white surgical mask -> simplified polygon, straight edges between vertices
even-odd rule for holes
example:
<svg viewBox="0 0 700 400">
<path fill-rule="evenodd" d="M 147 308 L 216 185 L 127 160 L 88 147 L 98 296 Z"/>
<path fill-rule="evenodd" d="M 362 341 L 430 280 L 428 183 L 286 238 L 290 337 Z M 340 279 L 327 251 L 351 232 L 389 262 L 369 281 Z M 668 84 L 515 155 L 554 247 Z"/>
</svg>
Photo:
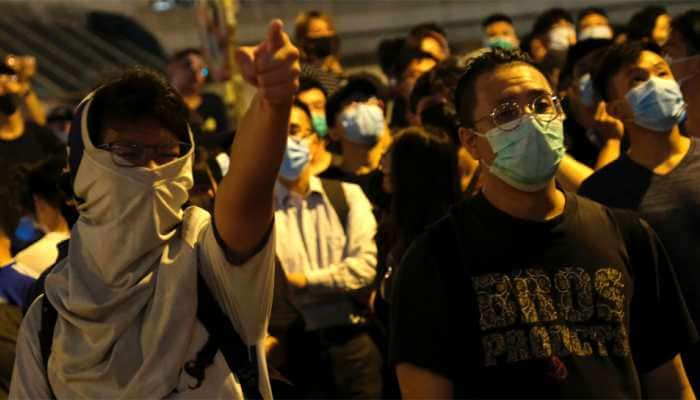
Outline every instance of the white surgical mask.
<svg viewBox="0 0 700 400">
<path fill-rule="evenodd" d="M 550 50 L 561 51 L 566 50 L 570 47 L 571 43 L 570 38 L 575 36 L 575 31 L 572 27 L 568 26 L 560 26 L 553 29 L 549 31 L 548 36 L 548 42 Z"/>
<path fill-rule="evenodd" d="M 578 40 L 582 41 L 590 39 L 613 39 L 613 34 L 612 29 L 607 25 L 595 25 L 582 29 L 578 36 Z"/>
</svg>

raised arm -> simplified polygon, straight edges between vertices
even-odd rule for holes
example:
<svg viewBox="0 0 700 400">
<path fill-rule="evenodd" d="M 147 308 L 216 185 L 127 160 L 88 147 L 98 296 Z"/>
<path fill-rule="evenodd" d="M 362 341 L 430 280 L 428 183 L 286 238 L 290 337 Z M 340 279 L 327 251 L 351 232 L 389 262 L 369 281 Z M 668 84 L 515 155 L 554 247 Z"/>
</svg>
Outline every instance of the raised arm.
<svg viewBox="0 0 700 400">
<path fill-rule="evenodd" d="M 238 127 L 231 153 L 231 162 L 228 174 L 224 177 L 219 187 L 215 203 L 214 220 L 219 234 L 231 252 L 243 261 L 252 255 L 270 229 L 273 216 L 273 190 L 286 142 L 288 121 L 293 97 L 298 87 L 299 63 L 299 53 L 282 30 L 283 25 L 280 20 L 274 20 L 269 26 L 266 39 L 256 47 L 243 47 L 238 50 L 236 58 L 244 78 L 259 90 Z"/>
</svg>

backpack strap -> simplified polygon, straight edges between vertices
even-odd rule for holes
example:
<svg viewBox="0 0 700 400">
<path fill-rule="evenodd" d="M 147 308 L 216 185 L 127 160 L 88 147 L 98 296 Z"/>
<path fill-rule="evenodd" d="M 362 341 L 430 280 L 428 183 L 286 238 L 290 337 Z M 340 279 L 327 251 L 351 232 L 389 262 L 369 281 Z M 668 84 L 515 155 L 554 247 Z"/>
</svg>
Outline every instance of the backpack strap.
<svg viewBox="0 0 700 400">
<path fill-rule="evenodd" d="M 214 298 L 200 272 L 197 272 L 197 295 L 198 299 L 197 314 L 198 319 L 204 326 L 210 336 L 207 342 L 197 355 L 196 359 L 186 364 L 185 371 L 199 380 L 197 387 L 204 378 L 204 370 L 212 363 L 217 350 L 220 350 L 229 368 L 236 376 L 240 383 L 242 390 L 245 399 L 262 399 L 258 385 L 259 377 L 256 346 L 249 346 L 244 343 L 240 335 L 235 329 Z"/>
<path fill-rule="evenodd" d="M 57 318 L 57 311 L 47 298 L 44 296 L 40 298 L 41 304 L 41 326 L 39 332 L 39 341 L 42 360 L 44 368 L 46 372 L 47 385 L 49 389 L 51 399 L 55 399 L 55 396 L 48 381 L 48 363 L 52 350 L 54 331 Z"/>
<path fill-rule="evenodd" d="M 209 338 L 205 345 L 198 353 L 195 360 L 186 363 L 185 370 L 188 374 L 196 378 L 199 382 L 190 389 L 199 387 L 205 376 L 204 370 L 212 364 L 217 351 L 221 351 L 230 370 L 235 373 L 241 385 L 242 391 L 246 399 L 262 399 L 258 386 L 259 378 L 256 346 L 247 346 L 213 297 L 206 283 L 198 270 L 197 277 L 197 295 L 198 299 L 197 316 L 209 334 Z M 46 297 L 41 297 L 42 310 L 41 327 L 39 333 L 39 340 L 42 359 L 45 370 L 48 371 L 48 362 L 52 349 L 54 331 L 57 319 L 57 311 Z M 51 398 L 55 398 L 52 391 Z"/>
<path fill-rule="evenodd" d="M 338 180 L 321 179 L 321 183 L 324 190 L 329 199 L 331 204 L 339 218 L 344 231 L 347 231 L 349 207 L 345 193 L 342 186 L 342 182 Z"/>
</svg>

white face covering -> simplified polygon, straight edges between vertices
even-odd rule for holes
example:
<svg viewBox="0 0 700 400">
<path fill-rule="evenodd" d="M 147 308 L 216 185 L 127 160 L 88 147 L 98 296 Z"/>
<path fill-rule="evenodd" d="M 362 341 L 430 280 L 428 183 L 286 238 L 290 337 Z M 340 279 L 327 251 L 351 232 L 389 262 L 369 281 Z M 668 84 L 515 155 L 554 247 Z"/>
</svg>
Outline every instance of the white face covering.
<svg viewBox="0 0 700 400">
<path fill-rule="evenodd" d="M 186 358 L 194 324 L 186 316 L 196 314 L 196 253 L 181 241 L 178 228 L 183 218 L 182 206 L 188 200 L 188 190 L 192 185 L 192 150 L 184 156 L 151 170 L 142 167 L 126 168 L 115 165 L 109 152 L 96 149 L 91 142 L 87 126 L 90 98 L 82 113 L 81 132 L 84 150 L 74 182 L 76 196 L 84 200 L 79 206 L 80 217 L 73 229 L 68 258 L 49 275 L 46 282 L 46 295 L 59 313 L 47 376 L 57 398 L 161 398 L 171 392 Z"/>
</svg>

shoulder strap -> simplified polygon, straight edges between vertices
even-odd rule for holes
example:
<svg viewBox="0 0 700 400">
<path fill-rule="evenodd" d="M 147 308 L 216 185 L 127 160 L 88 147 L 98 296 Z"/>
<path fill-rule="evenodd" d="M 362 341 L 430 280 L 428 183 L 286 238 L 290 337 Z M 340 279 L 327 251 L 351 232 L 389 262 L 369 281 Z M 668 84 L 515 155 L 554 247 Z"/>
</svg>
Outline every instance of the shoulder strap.
<svg viewBox="0 0 700 400">
<path fill-rule="evenodd" d="M 48 381 L 48 363 L 52 350 L 53 339 L 55 326 L 57 319 L 57 311 L 47 298 L 44 295 L 41 299 L 41 326 L 39 332 L 39 341 L 42 360 L 46 375 L 47 385 L 49 389 L 51 399 L 55 399 L 55 396 Z"/>
<path fill-rule="evenodd" d="M 348 218 L 349 210 L 349 206 L 342 186 L 342 182 L 338 180 L 321 179 L 322 186 L 342 224 L 344 231 L 347 231 Z"/>
<path fill-rule="evenodd" d="M 218 348 L 224 357 L 230 369 L 236 376 L 240 383 L 245 399 L 262 399 L 258 384 L 259 378 L 256 346 L 247 346 L 244 342 L 212 295 L 208 286 L 198 270 L 197 298 L 198 297 L 197 317 L 209 333 L 210 338 L 202 351 L 208 353 Z"/>
<path fill-rule="evenodd" d="M 39 340 L 42 359 L 45 370 L 48 370 L 48 362 L 52 349 L 53 338 L 54 330 L 57 318 L 57 311 L 46 297 L 42 297 L 41 302 L 41 310 L 42 314 L 41 321 L 41 327 L 39 333 Z"/>
</svg>

